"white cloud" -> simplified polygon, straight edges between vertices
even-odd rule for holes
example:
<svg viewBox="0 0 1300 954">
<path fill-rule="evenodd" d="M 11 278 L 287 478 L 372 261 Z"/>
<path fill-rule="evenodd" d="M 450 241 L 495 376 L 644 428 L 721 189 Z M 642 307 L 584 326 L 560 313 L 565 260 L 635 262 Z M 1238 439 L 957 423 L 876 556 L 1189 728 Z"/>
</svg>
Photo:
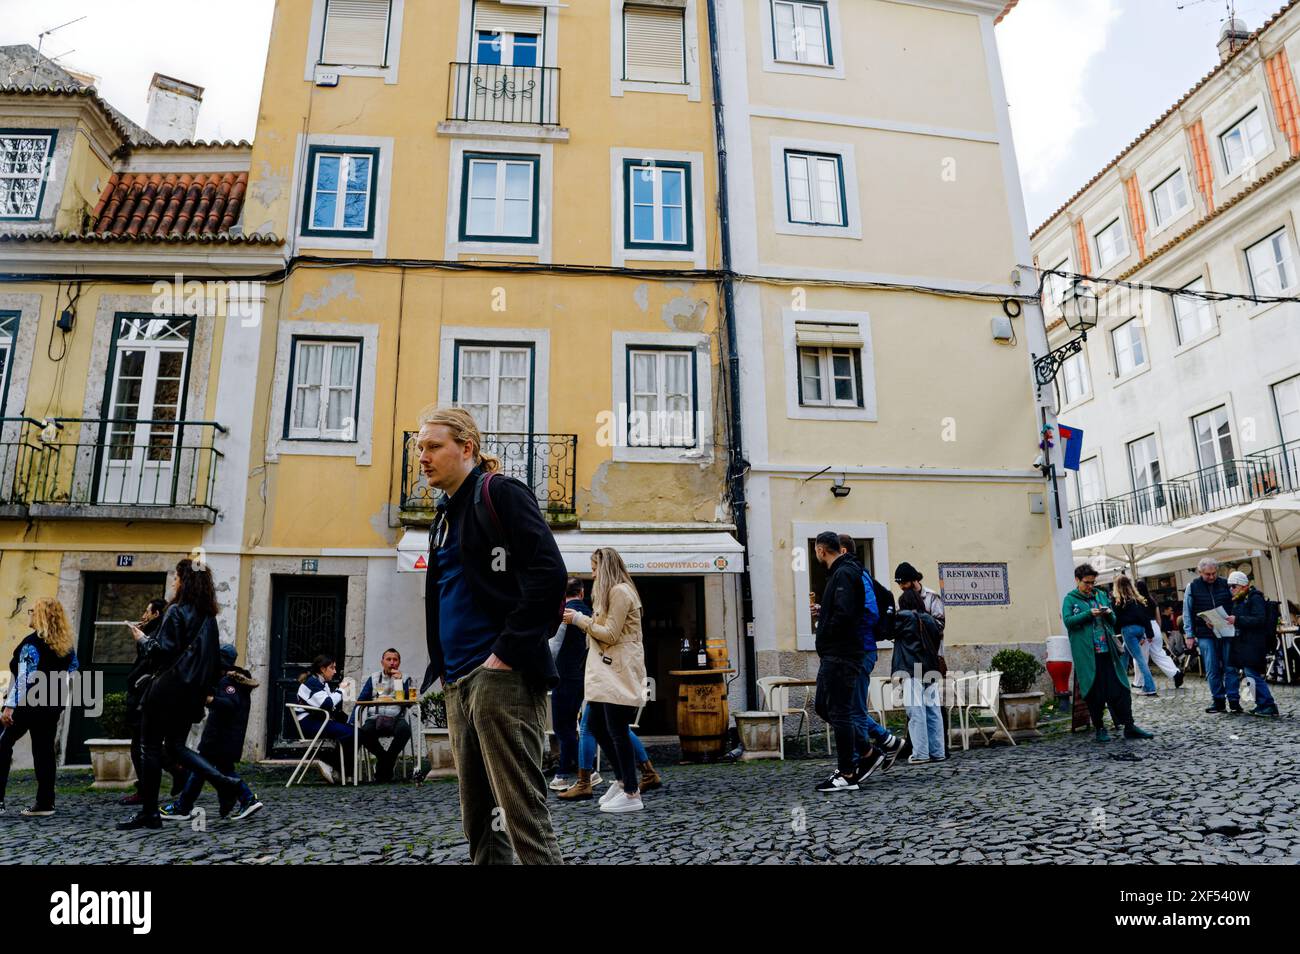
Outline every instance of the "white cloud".
<svg viewBox="0 0 1300 954">
<path fill-rule="evenodd" d="M 999 28 L 998 40 L 1021 173 L 1025 188 L 1033 193 L 1049 185 L 1058 165 L 1069 155 L 1076 140 L 1094 119 L 1088 98 L 1091 65 L 1105 47 L 1109 30 L 1120 14 L 1120 0 L 1039 0 L 1020 4 Z"/>
</svg>

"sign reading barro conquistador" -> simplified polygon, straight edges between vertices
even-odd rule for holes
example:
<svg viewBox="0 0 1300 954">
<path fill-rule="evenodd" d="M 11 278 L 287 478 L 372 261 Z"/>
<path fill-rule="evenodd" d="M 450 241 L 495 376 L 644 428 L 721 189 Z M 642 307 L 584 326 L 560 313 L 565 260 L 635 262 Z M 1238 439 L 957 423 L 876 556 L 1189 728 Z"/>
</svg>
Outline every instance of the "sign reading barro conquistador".
<svg viewBox="0 0 1300 954">
<path fill-rule="evenodd" d="M 945 607 L 1005 605 L 1010 604 L 1007 563 L 939 563 L 938 567 L 940 590 Z"/>
</svg>

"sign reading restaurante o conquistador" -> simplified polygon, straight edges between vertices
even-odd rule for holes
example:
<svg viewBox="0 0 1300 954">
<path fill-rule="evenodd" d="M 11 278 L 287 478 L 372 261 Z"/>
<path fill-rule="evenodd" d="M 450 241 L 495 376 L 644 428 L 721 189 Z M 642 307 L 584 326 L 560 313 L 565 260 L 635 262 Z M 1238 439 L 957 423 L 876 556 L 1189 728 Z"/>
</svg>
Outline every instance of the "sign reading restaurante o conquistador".
<svg viewBox="0 0 1300 954">
<path fill-rule="evenodd" d="M 1010 604 L 1007 563 L 941 563 L 938 565 L 940 589 L 945 606 L 975 606 L 1006 605 Z"/>
</svg>

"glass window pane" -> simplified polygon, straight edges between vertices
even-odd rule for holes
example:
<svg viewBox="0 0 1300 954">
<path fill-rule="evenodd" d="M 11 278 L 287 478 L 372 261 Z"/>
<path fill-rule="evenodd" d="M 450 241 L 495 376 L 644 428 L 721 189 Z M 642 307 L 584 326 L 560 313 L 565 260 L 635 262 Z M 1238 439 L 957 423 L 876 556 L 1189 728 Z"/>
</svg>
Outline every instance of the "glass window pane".
<svg viewBox="0 0 1300 954">
<path fill-rule="evenodd" d="M 679 206 L 683 204 L 683 187 L 684 171 L 679 169 L 665 169 L 660 172 L 662 183 L 662 200 L 665 205 Z"/>
<path fill-rule="evenodd" d="M 665 207 L 662 211 L 662 241 L 667 242 L 680 243 L 684 241 L 684 212 L 682 208 Z"/>
<path fill-rule="evenodd" d="M 496 233 L 495 220 L 495 201 L 490 198 L 471 198 L 468 207 L 467 231 L 471 234 L 478 235 L 490 235 Z"/>
<path fill-rule="evenodd" d="M 493 31 L 477 31 L 476 62 L 483 64 L 501 64 L 501 33 Z"/>
<path fill-rule="evenodd" d="M 342 431 L 348 426 L 354 404 L 352 388 L 343 389 L 331 389 L 329 393 L 327 412 L 326 428 L 332 431 Z"/>
<path fill-rule="evenodd" d="M 328 229 L 334 227 L 336 211 L 337 198 L 334 193 L 326 192 L 318 192 L 315 196 L 311 225 L 314 228 Z"/>
<path fill-rule="evenodd" d="M 297 370 L 296 379 L 298 383 L 315 385 L 323 382 L 323 361 L 325 345 L 317 343 L 309 344 L 301 342 L 298 346 L 296 360 Z"/>
<path fill-rule="evenodd" d="M 532 209 L 531 202 L 524 200 L 510 199 L 504 203 L 504 213 L 503 234 L 515 236 L 529 236 L 532 231 Z"/>
<path fill-rule="evenodd" d="M 353 191 L 368 192 L 369 186 L 371 160 L 369 156 L 359 156 L 355 155 L 348 157 L 347 191 Z"/>
<path fill-rule="evenodd" d="M 368 195 L 364 193 L 347 192 L 345 199 L 343 222 L 343 228 L 362 230 L 366 228 L 368 215 Z"/>
<path fill-rule="evenodd" d="M 513 65 L 521 67 L 534 67 L 538 65 L 538 36 L 534 34 L 515 34 L 513 45 Z"/>
<path fill-rule="evenodd" d="M 533 173 L 533 165 L 529 163 L 507 163 L 506 168 L 505 195 L 507 199 L 530 199 Z"/>
<path fill-rule="evenodd" d="M 632 211 L 632 237 L 634 241 L 641 241 L 648 242 L 654 240 L 654 208 L 649 205 L 635 205 Z"/>
<path fill-rule="evenodd" d="M 496 194 L 497 164 L 493 162 L 475 160 L 470 163 L 470 197 L 487 198 L 494 198 Z"/>
<path fill-rule="evenodd" d="M 332 363 L 330 384 L 334 386 L 352 386 L 355 378 L 355 364 L 357 353 L 356 346 L 337 346 L 332 349 Z"/>
<path fill-rule="evenodd" d="M 293 427 L 314 429 L 318 427 L 320 406 L 320 394 L 319 387 L 301 387 L 295 389 L 295 409 L 293 419 Z"/>
<path fill-rule="evenodd" d="M 639 204 L 653 204 L 655 174 L 653 169 L 649 167 L 636 167 L 631 170 L 632 186 L 632 202 Z"/>
<path fill-rule="evenodd" d="M 318 156 L 317 177 L 315 187 L 318 191 L 335 192 L 338 188 L 340 157 L 336 156 Z"/>
<path fill-rule="evenodd" d="M 778 59 L 785 60 L 792 60 L 796 58 L 794 47 L 794 26 L 795 22 L 793 4 L 783 2 L 774 4 L 774 14 L 775 24 L 774 29 Z"/>
<path fill-rule="evenodd" d="M 855 399 L 854 388 L 852 379 L 848 379 L 836 377 L 834 384 L 835 390 L 835 399 L 838 401 L 852 401 Z"/>
<path fill-rule="evenodd" d="M 634 353 L 632 365 L 633 377 L 632 385 L 634 392 L 653 393 L 657 391 L 656 380 L 656 355 L 640 352 Z"/>
</svg>

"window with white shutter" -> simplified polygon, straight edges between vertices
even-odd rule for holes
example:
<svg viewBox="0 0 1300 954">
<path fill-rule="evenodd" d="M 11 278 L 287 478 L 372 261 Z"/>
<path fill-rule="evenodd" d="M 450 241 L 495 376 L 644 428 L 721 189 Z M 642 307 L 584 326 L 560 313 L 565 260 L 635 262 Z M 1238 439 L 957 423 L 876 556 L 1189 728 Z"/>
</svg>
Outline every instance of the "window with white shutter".
<svg viewBox="0 0 1300 954">
<path fill-rule="evenodd" d="M 327 0 L 320 61 L 325 65 L 387 67 L 388 42 L 391 14 L 391 0 Z"/>
<path fill-rule="evenodd" d="M 686 84 L 685 27 L 685 12 L 682 8 L 639 6 L 629 4 L 624 7 L 624 80 L 680 84 Z"/>
</svg>

